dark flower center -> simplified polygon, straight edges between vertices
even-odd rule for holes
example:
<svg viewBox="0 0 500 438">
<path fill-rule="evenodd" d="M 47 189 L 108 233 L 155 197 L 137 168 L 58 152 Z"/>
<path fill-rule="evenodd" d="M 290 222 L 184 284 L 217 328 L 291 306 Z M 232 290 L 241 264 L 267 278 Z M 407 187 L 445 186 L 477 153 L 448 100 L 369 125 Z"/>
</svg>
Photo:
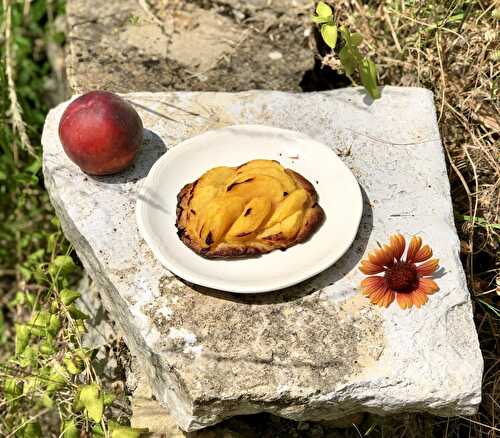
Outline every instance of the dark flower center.
<svg viewBox="0 0 500 438">
<path fill-rule="evenodd" d="M 400 292 L 410 292 L 416 288 L 418 284 L 418 278 L 416 266 L 412 263 L 399 261 L 385 271 L 385 278 L 390 289 Z"/>
</svg>

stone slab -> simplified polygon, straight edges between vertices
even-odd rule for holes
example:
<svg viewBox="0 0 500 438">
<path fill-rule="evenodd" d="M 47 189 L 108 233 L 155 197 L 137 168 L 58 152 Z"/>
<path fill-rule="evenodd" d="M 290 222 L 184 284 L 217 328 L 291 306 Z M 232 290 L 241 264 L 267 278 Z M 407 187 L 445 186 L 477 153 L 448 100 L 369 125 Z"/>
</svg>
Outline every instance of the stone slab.
<svg viewBox="0 0 500 438">
<path fill-rule="evenodd" d="M 138 109 L 146 128 L 143 147 L 134 167 L 116 176 L 93 178 L 82 173 L 64 154 L 56 132 L 59 120 L 67 102 L 49 112 L 43 134 L 45 183 L 65 232 L 91 276 L 98 283 L 106 309 L 121 328 L 132 353 L 139 358 L 157 399 L 164 404 L 182 429 L 191 432 L 235 415 L 268 412 L 294 420 L 330 420 L 361 412 L 381 414 L 422 411 L 444 416 L 475 413 L 479 403 L 483 364 L 472 316 L 471 302 L 459 256 L 459 243 L 454 225 L 445 161 L 439 136 L 432 93 L 424 89 L 384 87 L 381 99 L 373 103 L 361 89 L 353 88 L 318 93 L 298 94 L 268 91 L 236 93 L 132 93 L 124 96 Z M 260 123 L 301 131 L 332 147 L 357 176 L 365 197 L 364 213 L 359 233 L 350 251 L 338 262 L 318 276 L 295 287 L 274 293 L 244 296 L 204 289 L 185 283 L 168 272 L 158 263 L 138 233 L 134 211 L 138 187 L 157 158 L 178 142 L 211 128 L 242 123 Z M 421 235 L 433 248 L 443 267 L 437 280 L 441 289 L 423 308 L 404 311 L 395 305 L 383 310 L 372 305 L 356 290 L 363 275 L 356 269 L 361 258 L 395 232 Z"/>
<path fill-rule="evenodd" d="M 109 0 L 102 2 L 83 0 L 69 0 L 67 4 L 67 52 L 66 67 L 69 86 L 74 93 L 100 89 L 118 92 L 184 90 L 236 91 L 251 89 L 268 89 L 300 91 L 300 83 L 305 72 L 313 67 L 314 55 L 308 46 L 308 35 L 311 26 L 312 2 L 305 0 L 270 2 L 266 0 L 243 0 L 187 2 L 179 0 Z"/>
<path fill-rule="evenodd" d="M 320 438 L 325 437 L 338 438 L 350 436 L 345 430 L 360 424 L 364 419 L 364 414 L 357 414 L 340 419 L 326 422 L 299 422 L 265 414 L 245 415 L 234 417 L 204 429 L 191 432 L 184 432 L 177 425 L 167 408 L 163 407 L 153 396 L 147 377 L 136 359 L 132 358 L 129 372 L 127 376 L 127 386 L 131 392 L 130 402 L 132 413 L 130 420 L 131 426 L 137 428 L 148 429 L 148 438 L 233 438 L 282 437 Z M 405 416 L 399 416 L 399 420 L 406 421 Z"/>
</svg>

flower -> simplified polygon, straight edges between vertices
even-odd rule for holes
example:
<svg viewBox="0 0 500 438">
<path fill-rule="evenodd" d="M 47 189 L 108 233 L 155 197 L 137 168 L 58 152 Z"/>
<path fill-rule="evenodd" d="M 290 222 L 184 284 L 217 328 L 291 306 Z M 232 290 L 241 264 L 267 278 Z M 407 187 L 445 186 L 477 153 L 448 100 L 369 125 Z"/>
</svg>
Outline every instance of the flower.
<svg viewBox="0 0 500 438">
<path fill-rule="evenodd" d="M 431 276 L 437 268 L 439 263 L 439 259 L 432 259 L 432 249 L 427 245 L 422 246 L 422 239 L 417 236 L 413 236 L 409 243 L 405 260 L 402 259 L 406 244 L 404 237 L 400 234 L 390 236 L 390 243 L 375 250 L 368 254 L 368 258 L 362 261 L 359 268 L 361 272 L 369 276 L 361 282 L 362 293 L 369 298 L 371 302 L 382 307 L 387 307 L 396 299 L 402 309 L 411 308 L 414 304 L 418 309 L 428 301 L 428 296 L 439 290 L 438 286 Z M 373 275 L 384 273 L 384 276 Z"/>
</svg>

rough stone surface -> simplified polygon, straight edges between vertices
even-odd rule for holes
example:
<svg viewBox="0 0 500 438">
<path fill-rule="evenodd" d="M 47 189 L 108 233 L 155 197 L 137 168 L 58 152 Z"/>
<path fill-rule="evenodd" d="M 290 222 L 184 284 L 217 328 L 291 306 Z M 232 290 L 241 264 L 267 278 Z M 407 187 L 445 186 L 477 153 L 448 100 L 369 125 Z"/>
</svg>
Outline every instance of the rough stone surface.
<svg viewBox="0 0 500 438">
<path fill-rule="evenodd" d="M 147 378 L 138 361 L 133 358 L 127 378 L 127 385 L 132 393 L 130 400 L 132 414 L 130 420 L 132 427 L 148 429 L 150 438 L 253 438 L 258 437 L 279 438 L 299 437 L 303 438 L 324 437 L 338 438 L 351 436 L 348 429 L 360 424 L 365 416 L 361 413 L 339 419 L 320 423 L 298 422 L 265 414 L 245 415 L 233 417 L 215 425 L 201 430 L 190 432 L 185 432 L 180 429 L 168 409 L 155 400 Z M 316 432 L 319 428 L 323 433 L 318 435 Z"/>
<path fill-rule="evenodd" d="M 364 411 L 380 414 L 423 411 L 445 416 L 474 413 L 480 400 L 482 363 L 466 282 L 459 258 L 459 244 L 454 225 L 447 175 L 431 93 L 423 89 L 384 87 L 381 99 L 372 103 L 362 90 L 353 88 L 329 92 L 301 94 L 274 92 L 218 93 L 138 93 L 126 95 L 140 113 L 146 130 L 143 148 L 134 167 L 116 176 L 92 178 L 84 174 L 64 155 L 56 131 L 65 103 L 50 111 L 43 134 L 45 183 L 65 231 L 91 276 L 97 282 L 106 308 L 120 327 L 133 354 L 139 358 L 155 395 L 185 431 L 200 429 L 234 415 L 267 412 L 295 420 L 331 420 Z M 178 142 L 210 128 L 241 123 L 260 123 L 299 130 L 331 146 L 354 172 L 365 194 L 364 214 L 360 230 L 351 250 L 337 263 L 318 276 L 295 287 L 274 293 L 242 296 L 205 289 L 186 284 L 162 268 L 138 234 L 134 211 L 138 187 L 155 160 Z M 363 256 L 394 232 L 422 235 L 442 262 L 437 281 L 442 289 L 423 308 L 404 311 L 395 305 L 385 310 L 374 307 L 356 291 L 362 276 L 356 267 Z"/>
<path fill-rule="evenodd" d="M 120 336 L 116 331 L 115 327 L 111 323 L 107 316 L 106 311 L 102 304 L 98 289 L 88 276 L 84 275 L 78 286 L 78 291 L 82 295 L 78 302 L 79 308 L 89 317 L 86 321 L 86 325 L 88 330 L 83 336 L 82 341 L 82 345 L 87 348 L 94 349 L 100 348 L 108 344 L 114 339 Z"/>
<path fill-rule="evenodd" d="M 308 35 L 313 4 L 306 0 L 284 1 L 250 0 L 203 1 L 189 2 L 178 0 L 110 0 L 103 2 L 90 2 L 86 0 L 70 0 L 67 4 L 67 74 L 70 87 L 75 93 L 98 89 L 120 92 L 182 90 L 234 91 L 265 88 L 271 89 L 297 91 L 304 74 L 314 66 L 314 54 L 308 47 Z"/>
</svg>

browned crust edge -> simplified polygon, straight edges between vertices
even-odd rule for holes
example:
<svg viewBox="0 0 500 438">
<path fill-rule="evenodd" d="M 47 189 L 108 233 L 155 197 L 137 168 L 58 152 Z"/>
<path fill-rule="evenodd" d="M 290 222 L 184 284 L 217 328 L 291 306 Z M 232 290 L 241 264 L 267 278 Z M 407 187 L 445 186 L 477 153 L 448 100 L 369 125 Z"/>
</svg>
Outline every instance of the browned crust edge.
<svg viewBox="0 0 500 438">
<path fill-rule="evenodd" d="M 304 242 L 310 238 L 321 225 L 325 219 L 325 215 L 324 211 L 318 203 L 318 196 L 314 187 L 308 180 L 298 173 L 290 169 L 284 169 L 297 183 L 300 186 L 309 193 L 313 200 L 313 206 L 307 210 L 303 225 L 294 240 L 281 242 L 278 240 L 268 243 L 252 243 L 252 245 L 223 243 L 219 244 L 216 249 L 207 251 L 206 249 L 201 247 L 200 243 L 192 240 L 186 232 L 183 225 L 186 221 L 186 212 L 195 187 L 197 182 L 189 183 L 182 188 L 177 197 L 176 221 L 177 233 L 183 243 L 196 253 L 206 258 L 213 259 L 230 259 L 248 257 L 253 257 L 279 249 L 283 251 L 296 244 Z"/>
</svg>

